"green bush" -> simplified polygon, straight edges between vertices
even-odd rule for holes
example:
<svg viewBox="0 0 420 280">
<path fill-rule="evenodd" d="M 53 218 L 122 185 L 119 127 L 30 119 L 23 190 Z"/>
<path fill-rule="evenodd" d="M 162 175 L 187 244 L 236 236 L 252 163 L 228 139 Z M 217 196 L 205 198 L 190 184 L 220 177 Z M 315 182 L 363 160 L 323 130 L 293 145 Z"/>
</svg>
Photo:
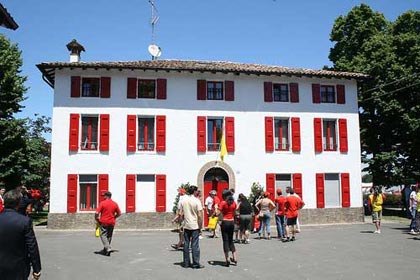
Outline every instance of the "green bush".
<svg viewBox="0 0 420 280">
<path fill-rule="evenodd" d="M 401 198 L 401 195 L 390 194 L 386 194 L 386 198 L 383 205 L 386 207 L 400 208 L 403 206 Z"/>
</svg>

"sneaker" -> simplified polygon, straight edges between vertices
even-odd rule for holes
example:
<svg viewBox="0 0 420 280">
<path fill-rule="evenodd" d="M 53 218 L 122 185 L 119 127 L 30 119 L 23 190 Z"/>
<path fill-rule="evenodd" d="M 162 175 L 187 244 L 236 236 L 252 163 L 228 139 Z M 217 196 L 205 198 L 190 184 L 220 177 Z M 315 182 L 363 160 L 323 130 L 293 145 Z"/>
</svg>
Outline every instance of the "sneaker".
<svg viewBox="0 0 420 280">
<path fill-rule="evenodd" d="M 380 230 L 377 230 L 372 233 L 376 234 L 380 234 Z"/>
<path fill-rule="evenodd" d="M 291 241 L 295 241 L 295 236 L 291 236 L 293 237 L 289 240 Z"/>
<path fill-rule="evenodd" d="M 416 234 L 416 233 L 413 228 L 412 230 L 411 228 L 410 233 L 411 234 Z"/>
</svg>

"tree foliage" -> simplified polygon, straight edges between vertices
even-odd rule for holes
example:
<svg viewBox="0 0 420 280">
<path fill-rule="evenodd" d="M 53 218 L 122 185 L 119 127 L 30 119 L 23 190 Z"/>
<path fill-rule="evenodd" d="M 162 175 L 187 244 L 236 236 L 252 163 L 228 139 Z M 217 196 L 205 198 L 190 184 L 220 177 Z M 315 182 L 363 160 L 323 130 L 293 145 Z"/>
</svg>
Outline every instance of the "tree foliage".
<svg viewBox="0 0 420 280">
<path fill-rule="evenodd" d="M 21 52 L 16 44 L 12 44 L 7 38 L 0 34 L 0 186 L 5 186 L 8 190 L 25 183 L 28 188 L 39 188 L 45 187 L 48 182 L 49 174 L 49 161 L 50 155 L 49 148 L 49 144 L 43 137 L 44 133 L 48 133 L 51 130 L 48 128 L 49 118 L 35 116 L 36 120 L 26 119 L 19 119 L 14 116 L 24 108 L 21 103 L 25 100 L 25 94 L 27 90 L 25 86 L 26 77 L 21 75 L 21 68 L 23 64 L 21 57 Z"/>
<path fill-rule="evenodd" d="M 388 22 L 381 13 L 375 12 L 367 5 L 363 4 L 355 7 L 345 16 L 340 16 L 336 20 L 331 33 L 330 40 L 336 44 L 331 49 L 329 57 L 333 63 L 333 70 L 362 72 L 370 75 L 371 79 L 359 85 L 359 105 L 361 136 L 362 158 L 369 165 L 366 169 L 373 177 L 374 184 L 385 185 L 401 184 L 410 179 L 420 180 L 420 163 L 419 159 L 420 151 L 420 87 L 419 78 L 420 56 L 420 11 L 408 11 L 401 15 L 393 22 Z"/>
</svg>

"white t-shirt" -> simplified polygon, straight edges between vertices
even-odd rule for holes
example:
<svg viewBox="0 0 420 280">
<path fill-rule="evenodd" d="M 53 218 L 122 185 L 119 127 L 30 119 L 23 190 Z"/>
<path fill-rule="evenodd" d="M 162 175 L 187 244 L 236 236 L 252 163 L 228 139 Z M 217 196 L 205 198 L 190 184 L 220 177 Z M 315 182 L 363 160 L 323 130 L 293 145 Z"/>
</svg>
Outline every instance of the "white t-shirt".
<svg viewBox="0 0 420 280">
<path fill-rule="evenodd" d="M 205 205 L 208 211 L 211 211 L 213 206 L 213 203 L 214 199 L 210 196 L 208 196 L 205 201 Z"/>
<path fill-rule="evenodd" d="M 410 199 L 412 202 L 412 207 L 415 208 L 417 207 L 417 195 L 416 191 L 412 191 L 410 194 Z"/>
<path fill-rule="evenodd" d="M 200 200 L 192 195 L 187 195 L 182 201 L 180 205 L 180 209 L 182 210 L 184 218 L 184 229 L 191 230 L 196 230 L 200 228 L 198 224 L 198 213 L 203 210 L 203 208 Z"/>
</svg>

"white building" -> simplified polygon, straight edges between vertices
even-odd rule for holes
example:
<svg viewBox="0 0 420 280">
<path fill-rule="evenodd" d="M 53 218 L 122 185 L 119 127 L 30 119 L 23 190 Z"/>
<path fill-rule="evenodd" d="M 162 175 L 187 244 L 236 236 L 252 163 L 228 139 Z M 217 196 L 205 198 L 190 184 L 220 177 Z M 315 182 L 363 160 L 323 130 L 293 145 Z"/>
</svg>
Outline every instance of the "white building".
<svg viewBox="0 0 420 280">
<path fill-rule="evenodd" d="M 84 227 L 92 225 L 93 213 L 101 197 L 100 193 L 109 189 L 125 214 L 120 220 L 119 227 L 152 227 L 163 228 L 171 226 L 172 208 L 179 185 L 189 182 L 203 190 L 203 200 L 211 189 L 235 188 L 236 192 L 248 195 L 252 184 L 258 182 L 274 195 L 276 189 L 291 185 L 307 204 L 301 214 L 301 221 L 315 223 L 363 220 L 361 186 L 359 125 L 357 95 L 357 82 L 366 78 L 363 74 L 225 62 L 164 60 L 123 62 L 80 62 L 74 54 L 71 62 L 42 63 L 37 65 L 46 81 L 54 88 L 54 102 L 52 128 L 51 182 L 49 227 Z M 222 130 L 225 131 L 228 152 L 222 163 L 219 152 Z"/>
</svg>

